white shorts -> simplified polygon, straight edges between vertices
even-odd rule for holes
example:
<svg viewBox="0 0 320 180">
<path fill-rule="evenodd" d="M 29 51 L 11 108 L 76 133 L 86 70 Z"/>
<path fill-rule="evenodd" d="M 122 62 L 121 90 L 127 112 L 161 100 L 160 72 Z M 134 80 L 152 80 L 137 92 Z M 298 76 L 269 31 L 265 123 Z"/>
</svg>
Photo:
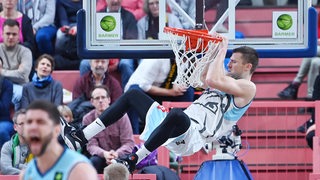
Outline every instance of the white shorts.
<svg viewBox="0 0 320 180">
<path fill-rule="evenodd" d="M 189 129 L 183 134 L 175 138 L 171 138 L 166 141 L 163 145 L 164 146 L 171 151 L 177 155 L 184 156 L 192 155 L 193 154 L 198 151 L 204 146 L 206 142 L 206 138 L 205 138 L 200 134 L 199 129 L 199 125 L 192 121 L 191 122 Z M 161 108 L 158 103 L 154 102 L 148 111 L 146 118 L 146 124 L 143 132 L 141 133 L 140 138 L 141 140 L 146 141 L 149 137 L 152 132 L 162 123 L 167 114 L 167 112 Z"/>
<path fill-rule="evenodd" d="M 164 144 L 165 147 L 177 155 L 182 156 L 188 156 L 194 154 L 194 153 L 199 151 L 205 144 L 206 143 L 205 138 L 201 135 L 199 131 L 198 126 L 195 122 L 191 121 L 191 124 L 188 130 L 183 134 L 175 138 L 171 138 L 167 140 Z"/>
</svg>

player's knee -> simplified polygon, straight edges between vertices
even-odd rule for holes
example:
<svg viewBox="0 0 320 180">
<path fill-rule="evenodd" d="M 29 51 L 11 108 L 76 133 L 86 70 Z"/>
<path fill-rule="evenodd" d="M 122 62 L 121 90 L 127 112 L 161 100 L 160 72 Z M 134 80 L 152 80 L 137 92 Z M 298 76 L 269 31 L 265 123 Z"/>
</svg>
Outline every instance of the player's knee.
<svg viewBox="0 0 320 180">
<path fill-rule="evenodd" d="M 169 114 L 168 115 L 168 116 L 172 116 L 172 119 L 174 119 L 174 123 L 175 122 L 179 124 L 187 124 L 187 126 L 190 122 L 188 116 L 184 113 L 182 109 L 178 108 L 175 108 L 171 109 Z"/>
</svg>

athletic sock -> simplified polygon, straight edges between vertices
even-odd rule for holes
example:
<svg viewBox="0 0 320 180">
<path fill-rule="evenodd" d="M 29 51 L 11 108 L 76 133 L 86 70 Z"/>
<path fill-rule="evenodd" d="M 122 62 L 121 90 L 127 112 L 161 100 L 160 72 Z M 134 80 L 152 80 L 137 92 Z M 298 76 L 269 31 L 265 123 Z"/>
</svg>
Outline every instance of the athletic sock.
<svg viewBox="0 0 320 180">
<path fill-rule="evenodd" d="M 83 133 L 86 139 L 88 140 L 90 139 L 97 134 L 105 129 L 105 127 L 101 120 L 98 117 L 97 119 L 83 129 Z"/>
<path fill-rule="evenodd" d="M 146 148 L 143 144 L 140 149 L 136 152 L 136 154 L 138 157 L 138 159 L 137 164 L 151 153 L 147 148 L 146 150 Z"/>
</svg>

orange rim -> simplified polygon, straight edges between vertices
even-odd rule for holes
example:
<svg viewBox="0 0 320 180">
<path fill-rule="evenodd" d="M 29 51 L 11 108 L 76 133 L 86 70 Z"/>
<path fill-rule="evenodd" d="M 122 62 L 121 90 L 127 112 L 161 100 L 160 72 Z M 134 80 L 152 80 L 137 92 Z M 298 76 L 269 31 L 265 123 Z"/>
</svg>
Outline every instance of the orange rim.
<svg viewBox="0 0 320 180">
<path fill-rule="evenodd" d="M 176 28 L 168 27 L 164 27 L 164 32 L 167 33 L 171 33 L 180 36 L 184 36 L 188 37 L 186 43 L 186 50 L 190 49 L 191 48 L 193 49 L 197 47 L 197 42 L 199 38 L 202 38 L 204 40 L 201 42 L 203 46 L 200 47 L 206 47 L 209 42 L 217 43 L 222 41 L 222 38 L 216 37 L 214 37 L 208 34 L 208 30 L 203 29 L 199 30 L 188 30 Z M 201 50 L 202 49 L 197 49 L 197 51 Z"/>
<path fill-rule="evenodd" d="M 210 40 L 216 42 L 221 42 L 222 40 L 222 38 L 216 37 L 214 37 L 208 34 L 208 30 L 203 29 L 199 30 L 189 30 L 176 28 L 168 27 L 164 27 L 164 32 L 168 33 L 170 32 L 179 36 L 188 36 L 194 38 L 203 38 L 209 41 Z"/>
</svg>

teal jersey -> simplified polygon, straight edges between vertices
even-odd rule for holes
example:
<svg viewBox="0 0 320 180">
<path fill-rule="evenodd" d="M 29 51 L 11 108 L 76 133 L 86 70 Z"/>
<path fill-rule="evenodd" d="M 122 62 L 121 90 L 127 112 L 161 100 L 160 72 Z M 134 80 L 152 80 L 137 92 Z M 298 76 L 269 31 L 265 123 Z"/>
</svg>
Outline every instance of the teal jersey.
<svg viewBox="0 0 320 180">
<path fill-rule="evenodd" d="M 67 180 L 69 177 L 70 173 L 75 166 L 79 163 L 85 162 L 86 163 L 90 163 L 90 161 L 84 156 L 76 152 L 69 149 L 65 148 L 63 152 L 54 165 L 49 169 L 46 172 L 42 173 L 39 171 L 37 163 L 37 158 L 35 158 L 31 161 L 29 162 L 25 171 L 23 179 L 26 180 L 41 180 L 39 179 L 48 180 Z"/>
<path fill-rule="evenodd" d="M 232 132 L 232 128 L 243 115 L 249 107 L 252 101 L 249 102 L 246 106 L 242 107 L 236 107 L 233 96 L 217 90 L 211 90 L 207 89 L 209 90 L 204 91 L 202 95 L 187 108 L 184 112 L 188 115 L 191 120 L 196 123 L 200 133 L 210 141 L 215 140 L 228 135 Z"/>
</svg>

